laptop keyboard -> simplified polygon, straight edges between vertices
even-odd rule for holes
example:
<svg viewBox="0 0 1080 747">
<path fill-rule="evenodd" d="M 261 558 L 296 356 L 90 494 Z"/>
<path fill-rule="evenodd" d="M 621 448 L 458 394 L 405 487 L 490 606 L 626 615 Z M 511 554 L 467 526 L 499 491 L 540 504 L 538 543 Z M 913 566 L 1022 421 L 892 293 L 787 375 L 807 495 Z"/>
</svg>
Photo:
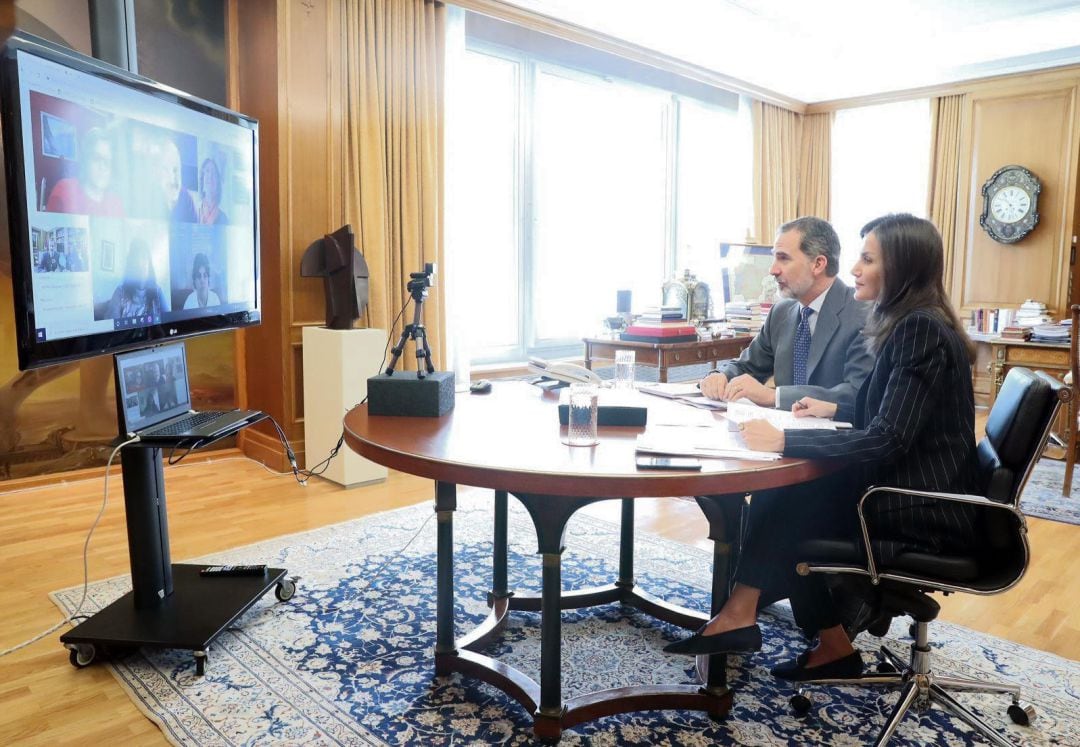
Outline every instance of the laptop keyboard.
<svg viewBox="0 0 1080 747">
<path fill-rule="evenodd" d="M 162 428 L 151 429 L 146 433 L 158 436 L 167 436 L 176 435 L 190 431 L 219 418 L 223 413 L 219 411 L 207 411 L 193 414 Z"/>
</svg>

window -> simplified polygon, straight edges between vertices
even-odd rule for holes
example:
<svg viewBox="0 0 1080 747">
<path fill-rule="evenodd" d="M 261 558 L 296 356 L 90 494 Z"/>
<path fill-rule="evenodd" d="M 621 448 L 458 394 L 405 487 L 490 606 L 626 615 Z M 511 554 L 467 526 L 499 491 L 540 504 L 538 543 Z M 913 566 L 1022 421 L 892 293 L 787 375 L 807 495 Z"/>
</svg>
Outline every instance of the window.
<svg viewBox="0 0 1080 747">
<path fill-rule="evenodd" d="M 930 112 L 928 98 L 883 105 L 842 110 L 836 112 L 832 134 L 831 215 L 842 245 L 840 276 L 846 283 L 851 281 L 850 271 L 862 246 L 859 230 L 869 221 L 887 213 L 907 212 L 926 218 L 930 151 Z"/>
<path fill-rule="evenodd" d="M 470 42 L 457 64 L 448 66 L 448 103 L 446 204 L 449 331 L 454 349 L 465 347 L 473 363 L 525 360 L 529 356 L 555 357 L 581 355 L 581 338 L 601 331 L 603 318 L 614 314 L 617 289 L 632 289 L 634 310 L 660 302 L 663 281 L 685 265 L 708 277 L 705 264 L 719 265 L 718 243 L 740 240 L 746 234 L 752 185 L 750 127 L 734 108 L 703 102 L 653 86 L 561 65 L 536 54 L 482 42 Z"/>
</svg>

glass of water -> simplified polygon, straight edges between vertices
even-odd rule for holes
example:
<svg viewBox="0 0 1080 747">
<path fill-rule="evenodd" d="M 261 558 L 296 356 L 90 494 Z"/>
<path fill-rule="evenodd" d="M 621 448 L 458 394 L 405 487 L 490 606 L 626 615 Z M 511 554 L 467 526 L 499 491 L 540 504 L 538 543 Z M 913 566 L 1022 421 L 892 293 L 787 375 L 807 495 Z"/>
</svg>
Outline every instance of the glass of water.
<svg viewBox="0 0 1080 747">
<path fill-rule="evenodd" d="M 632 389 L 634 385 L 636 355 L 634 350 L 617 350 L 615 353 L 615 372 L 614 385 L 616 389 Z"/>
<path fill-rule="evenodd" d="M 591 446 L 598 443 L 597 427 L 598 405 L 598 387 L 594 384 L 588 383 L 570 384 L 569 399 L 569 412 L 566 444 L 573 446 Z"/>
</svg>

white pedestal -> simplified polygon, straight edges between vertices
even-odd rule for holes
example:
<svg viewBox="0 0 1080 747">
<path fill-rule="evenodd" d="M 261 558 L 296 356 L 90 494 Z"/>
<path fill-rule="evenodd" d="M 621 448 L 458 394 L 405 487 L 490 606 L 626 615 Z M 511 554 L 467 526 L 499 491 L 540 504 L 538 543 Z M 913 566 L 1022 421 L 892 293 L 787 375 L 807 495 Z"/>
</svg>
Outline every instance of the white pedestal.
<svg viewBox="0 0 1080 747">
<path fill-rule="evenodd" d="M 302 340 L 303 346 L 305 444 L 305 466 L 309 469 L 325 459 L 341 435 L 343 418 L 347 410 L 361 402 L 367 394 L 367 379 L 377 373 L 387 340 L 387 332 L 375 329 L 330 330 L 324 327 L 304 327 Z M 347 487 L 385 480 L 388 469 L 357 455 L 346 443 L 321 476 Z"/>
</svg>

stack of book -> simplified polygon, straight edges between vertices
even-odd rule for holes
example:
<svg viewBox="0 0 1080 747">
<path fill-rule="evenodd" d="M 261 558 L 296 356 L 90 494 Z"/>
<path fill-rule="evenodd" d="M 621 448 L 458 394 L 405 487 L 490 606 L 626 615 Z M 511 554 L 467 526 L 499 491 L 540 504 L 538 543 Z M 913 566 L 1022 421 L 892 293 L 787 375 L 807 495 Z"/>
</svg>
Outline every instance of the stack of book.
<svg viewBox="0 0 1080 747">
<path fill-rule="evenodd" d="M 1033 327 L 1030 339 L 1037 342 L 1048 342 L 1064 344 L 1070 342 L 1071 324 L 1040 324 Z"/>
<path fill-rule="evenodd" d="M 698 341 L 695 327 L 688 323 L 679 306 L 661 306 L 651 307 L 638 317 L 620 336 L 623 341 L 642 342 L 661 344 Z"/>
<path fill-rule="evenodd" d="M 1027 299 L 1015 313 L 1015 320 L 1016 326 L 1026 327 L 1030 328 L 1039 325 L 1047 324 L 1052 322 L 1051 317 L 1047 315 L 1047 309 L 1044 303 L 1038 301 Z"/>
<path fill-rule="evenodd" d="M 1031 328 L 1012 325 L 1003 329 L 999 334 L 1001 338 L 1009 340 L 1028 341 L 1032 335 Z"/>
<path fill-rule="evenodd" d="M 762 327 L 771 304 L 766 304 L 756 301 L 729 301 L 725 307 L 725 314 L 727 321 L 736 333 L 747 333 L 756 335 Z"/>
</svg>

